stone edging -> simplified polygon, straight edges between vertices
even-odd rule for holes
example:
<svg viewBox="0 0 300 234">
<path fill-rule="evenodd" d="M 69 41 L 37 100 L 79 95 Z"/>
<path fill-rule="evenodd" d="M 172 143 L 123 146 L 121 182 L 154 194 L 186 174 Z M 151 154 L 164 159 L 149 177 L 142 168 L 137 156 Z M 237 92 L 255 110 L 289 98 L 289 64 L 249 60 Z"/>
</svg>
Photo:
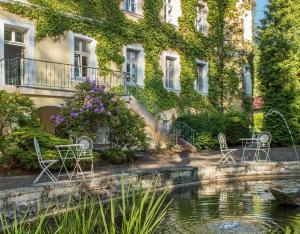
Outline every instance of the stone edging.
<svg viewBox="0 0 300 234">
<path fill-rule="evenodd" d="M 14 209 L 21 216 L 28 212 L 28 217 L 34 217 L 37 208 L 42 209 L 49 209 L 54 212 L 58 210 L 66 207 L 67 202 L 70 198 L 75 204 L 81 199 L 86 196 L 97 196 L 104 200 L 112 196 L 120 196 L 121 174 L 109 176 L 101 177 L 96 177 L 92 179 L 84 181 L 61 182 L 54 184 L 46 183 L 35 186 L 4 191 L 0 191 L 0 209 L 3 215 L 9 218 L 13 218 Z M 154 176 L 158 177 L 158 183 L 157 185 L 159 189 L 181 187 L 188 184 L 203 184 L 215 182 L 226 182 L 247 180 L 264 179 L 296 178 L 300 177 L 300 163 L 296 162 L 292 162 L 276 163 L 271 162 L 267 163 L 253 163 L 219 166 L 221 167 L 211 166 L 204 168 L 191 167 L 173 168 L 162 168 L 123 174 L 124 181 L 125 185 L 137 181 L 141 178 L 144 187 L 150 187 Z"/>
</svg>

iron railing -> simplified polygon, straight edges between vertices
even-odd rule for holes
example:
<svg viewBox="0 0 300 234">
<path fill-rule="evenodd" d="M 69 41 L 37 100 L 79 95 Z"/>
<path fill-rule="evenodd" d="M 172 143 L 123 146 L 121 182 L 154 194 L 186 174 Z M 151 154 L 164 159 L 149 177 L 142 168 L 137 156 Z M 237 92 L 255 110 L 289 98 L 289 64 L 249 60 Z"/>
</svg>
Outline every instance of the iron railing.
<svg viewBox="0 0 300 234">
<path fill-rule="evenodd" d="M 176 137 L 176 138 L 180 138 L 188 142 L 193 145 L 195 145 L 195 139 L 197 135 L 198 134 L 196 130 L 195 130 L 185 123 L 180 121 L 176 121 L 173 126 Z"/>
<path fill-rule="evenodd" d="M 120 71 L 107 70 L 84 66 L 79 66 L 68 64 L 32 59 L 24 58 L 17 58 L 9 59 L 5 58 L 0 60 L 0 79 L 4 84 L 25 87 L 31 87 L 48 89 L 69 90 L 73 90 L 76 85 L 87 78 L 100 84 L 104 83 L 110 88 L 122 85 L 124 73 Z"/>
<path fill-rule="evenodd" d="M 143 94 L 142 89 L 143 87 L 139 85 L 125 72 L 101 69 L 54 62 L 24 58 L 19 58 L 9 59 L 5 58 L 0 60 L 0 84 L 11 85 L 22 87 L 73 91 L 76 85 L 88 78 L 90 80 L 95 81 L 99 84 L 104 84 L 115 93 L 119 95 L 131 95 L 136 97 L 139 102 L 147 108 L 157 121 L 157 125 L 161 134 L 168 138 L 172 145 L 179 137 L 194 145 L 197 132 L 186 124 L 182 122 L 169 123 L 165 124 L 164 119 L 160 117 L 162 115 L 158 107 L 155 103 L 148 101 L 146 97 L 141 97 Z M 168 128 L 163 127 L 168 125 Z"/>
<path fill-rule="evenodd" d="M 127 74 L 124 78 L 123 86 L 125 95 L 131 95 L 135 97 L 141 104 L 147 108 L 150 113 L 155 117 L 159 130 L 160 134 L 164 135 L 168 140 L 170 145 L 177 144 L 179 138 L 183 139 L 193 145 L 195 145 L 195 139 L 198 134 L 198 132 L 185 123 L 180 121 L 176 121 L 172 123 L 168 121 L 168 128 L 164 128 L 164 119 L 160 117 L 163 115 L 156 104 L 152 102 L 150 103 L 146 97 L 140 97 L 143 95 L 142 92 L 143 87 L 139 85 Z"/>
</svg>

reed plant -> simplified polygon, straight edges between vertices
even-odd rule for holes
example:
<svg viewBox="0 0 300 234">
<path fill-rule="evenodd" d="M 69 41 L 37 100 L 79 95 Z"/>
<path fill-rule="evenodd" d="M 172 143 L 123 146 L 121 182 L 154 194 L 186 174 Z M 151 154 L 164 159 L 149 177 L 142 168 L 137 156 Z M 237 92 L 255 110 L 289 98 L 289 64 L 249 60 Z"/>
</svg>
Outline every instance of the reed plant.
<svg viewBox="0 0 300 234">
<path fill-rule="evenodd" d="M 126 186 L 122 177 L 121 188 L 121 197 L 112 197 L 104 203 L 100 198 L 85 198 L 74 207 L 69 200 L 67 209 L 59 211 L 57 215 L 49 215 L 49 211 L 38 212 L 35 221 L 29 223 L 26 214 L 20 219 L 15 211 L 12 223 L 7 221 L 1 213 L 0 216 L 0 233 L 7 234 L 26 234 L 30 233 L 39 234 L 91 234 L 95 233 L 114 234 L 149 234 L 154 233 L 165 217 L 167 208 L 171 201 L 167 201 L 167 189 L 159 193 L 156 188 L 156 180 L 154 180 L 151 187 L 145 189 L 140 181 L 138 186 L 133 182 Z"/>
</svg>

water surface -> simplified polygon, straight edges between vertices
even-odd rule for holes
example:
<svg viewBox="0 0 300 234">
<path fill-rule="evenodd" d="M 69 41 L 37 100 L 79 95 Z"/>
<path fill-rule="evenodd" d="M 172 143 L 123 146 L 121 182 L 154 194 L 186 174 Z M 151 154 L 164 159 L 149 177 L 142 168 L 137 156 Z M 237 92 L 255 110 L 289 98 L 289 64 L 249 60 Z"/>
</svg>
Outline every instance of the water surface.
<svg viewBox="0 0 300 234">
<path fill-rule="evenodd" d="M 166 218 L 157 233 L 164 234 L 174 234 L 227 233 L 300 233 L 300 208 L 282 206 L 278 205 L 268 190 L 269 186 L 282 186 L 284 190 L 290 191 L 294 191 L 300 188 L 300 180 L 275 180 L 273 181 L 261 181 L 243 182 L 219 185 L 217 184 L 210 184 L 201 187 L 197 186 L 181 188 L 176 190 L 170 195 L 173 201 L 168 210 Z"/>
</svg>

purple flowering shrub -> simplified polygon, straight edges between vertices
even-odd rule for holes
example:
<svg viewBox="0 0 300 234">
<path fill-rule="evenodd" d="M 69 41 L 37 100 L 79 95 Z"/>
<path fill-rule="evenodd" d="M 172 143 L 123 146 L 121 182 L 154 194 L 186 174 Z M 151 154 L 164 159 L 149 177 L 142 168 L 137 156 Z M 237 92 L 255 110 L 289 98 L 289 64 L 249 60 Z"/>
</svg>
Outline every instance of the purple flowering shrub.
<svg viewBox="0 0 300 234">
<path fill-rule="evenodd" d="M 77 85 L 75 94 L 72 98 L 67 101 L 66 106 L 60 114 L 51 117 L 52 121 L 59 130 L 66 130 L 68 134 L 71 132 L 76 135 L 86 131 L 94 130 L 99 121 L 100 121 L 102 125 L 106 125 L 109 119 L 112 115 L 116 113 L 117 109 L 117 98 L 111 93 L 106 91 L 105 85 L 99 85 L 94 81 L 87 80 L 82 83 Z"/>
<path fill-rule="evenodd" d="M 127 149 L 138 148 L 145 148 L 147 145 L 147 139 L 144 132 L 145 122 L 137 115 L 132 113 L 126 106 L 125 102 L 113 93 L 108 91 L 107 90 L 105 85 L 100 85 L 88 79 L 85 81 L 77 85 L 75 95 L 67 101 L 66 106 L 60 114 L 52 116 L 52 122 L 55 124 L 58 134 L 65 137 L 71 137 L 76 138 L 82 135 L 94 135 L 99 127 L 108 127 L 111 129 L 109 138 L 112 145 L 122 148 L 126 147 Z M 126 127 L 126 131 L 120 130 Z"/>
</svg>

